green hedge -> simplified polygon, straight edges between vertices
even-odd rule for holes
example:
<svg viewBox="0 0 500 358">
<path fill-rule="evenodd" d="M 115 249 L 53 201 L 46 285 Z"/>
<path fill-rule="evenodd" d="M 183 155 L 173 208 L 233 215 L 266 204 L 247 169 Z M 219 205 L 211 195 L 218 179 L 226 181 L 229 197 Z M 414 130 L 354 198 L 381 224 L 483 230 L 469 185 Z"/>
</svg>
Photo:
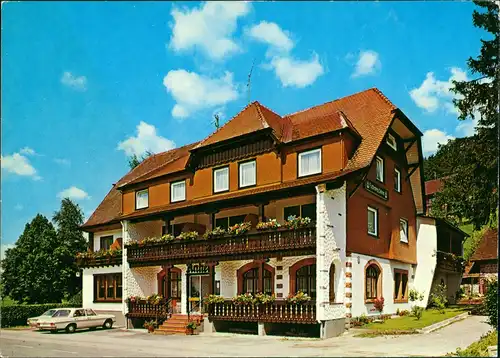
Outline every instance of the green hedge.
<svg viewBox="0 0 500 358">
<path fill-rule="evenodd" d="M 46 311 L 53 308 L 68 307 L 68 304 L 55 303 L 53 304 L 36 304 L 28 305 L 18 304 L 7 306 L 1 306 L 0 317 L 1 327 L 18 326 L 23 326 L 27 324 L 27 319 L 29 318 L 38 316 L 42 314 Z"/>
</svg>

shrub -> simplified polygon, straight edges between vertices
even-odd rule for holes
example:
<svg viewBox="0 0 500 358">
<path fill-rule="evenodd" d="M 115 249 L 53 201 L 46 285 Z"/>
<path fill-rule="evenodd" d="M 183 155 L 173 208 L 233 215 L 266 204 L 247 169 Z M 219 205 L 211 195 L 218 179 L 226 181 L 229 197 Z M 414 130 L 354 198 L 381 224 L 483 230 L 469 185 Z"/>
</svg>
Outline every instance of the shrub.
<svg viewBox="0 0 500 358">
<path fill-rule="evenodd" d="M 374 301 L 374 306 L 377 311 L 381 314 L 384 308 L 384 298 L 382 297 L 377 297 Z"/>
<path fill-rule="evenodd" d="M 454 354 L 447 354 L 447 356 L 470 357 L 489 357 L 488 346 L 497 346 L 498 342 L 498 336 L 497 329 L 489 332 L 482 336 L 479 341 L 473 343 L 465 349 L 458 348 Z"/>
<path fill-rule="evenodd" d="M 415 289 L 410 289 L 408 296 L 408 297 L 411 302 L 422 301 L 424 298 L 424 294 Z"/>
<path fill-rule="evenodd" d="M 406 310 L 402 310 L 399 312 L 399 316 L 406 316 L 410 314 L 410 311 Z"/>
<path fill-rule="evenodd" d="M 440 313 L 444 314 L 445 312 L 445 307 L 446 307 L 448 303 L 447 294 L 447 288 L 445 284 L 441 284 L 437 286 L 436 286 L 432 294 L 431 295 L 431 305 L 439 310 Z"/>
<path fill-rule="evenodd" d="M 420 306 L 414 305 L 411 310 L 411 315 L 417 319 L 418 320 L 420 320 L 422 316 L 424 309 L 424 308 Z"/>
<path fill-rule="evenodd" d="M 68 304 L 55 303 L 51 304 L 34 304 L 30 305 L 18 304 L 7 306 L 1 306 L 1 327 L 19 326 L 27 325 L 27 319 L 33 317 L 39 316 L 49 309 L 65 307 L 71 306 Z"/>
<path fill-rule="evenodd" d="M 487 289 L 485 298 L 484 305 L 485 314 L 489 317 L 488 322 L 491 326 L 495 328 L 497 327 L 498 313 L 498 282 L 495 278 L 494 280 L 487 282 Z"/>
<path fill-rule="evenodd" d="M 82 291 L 80 291 L 74 295 L 66 302 L 63 301 L 63 304 L 66 304 L 71 307 L 81 307 L 83 304 L 82 295 Z"/>
</svg>

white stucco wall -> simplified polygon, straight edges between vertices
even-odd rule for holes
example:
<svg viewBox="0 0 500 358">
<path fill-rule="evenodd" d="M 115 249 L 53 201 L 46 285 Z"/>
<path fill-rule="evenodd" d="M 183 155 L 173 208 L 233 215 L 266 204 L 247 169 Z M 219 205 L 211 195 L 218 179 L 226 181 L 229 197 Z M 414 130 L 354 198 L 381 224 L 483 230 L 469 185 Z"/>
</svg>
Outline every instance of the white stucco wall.
<svg viewBox="0 0 500 358">
<path fill-rule="evenodd" d="M 427 304 L 431 290 L 431 287 L 435 273 L 437 261 L 436 251 L 437 249 L 437 232 L 434 219 L 429 218 L 417 217 L 417 266 L 415 271 L 414 284 L 414 288 L 424 294 L 424 299 L 420 302 L 414 304 L 425 307 Z"/>
<path fill-rule="evenodd" d="M 91 308 L 97 310 L 122 311 L 122 303 L 94 303 L 94 274 L 122 273 L 122 266 L 114 266 L 111 267 L 87 268 L 83 269 L 82 280 L 82 299 L 84 308 Z"/>
<path fill-rule="evenodd" d="M 383 314 L 392 314 L 399 310 L 411 310 L 411 303 L 394 303 L 394 269 L 408 270 L 408 291 L 413 287 L 412 268 L 410 264 L 402 263 L 401 262 L 368 256 L 356 253 L 352 253 L 352 310 L 352 317 L 357 317 L 362 314 L 369 315 L 379 314 L 374 308 L 373 302 L 365 304 L 364 300 L 365 280 L 365 265 L 371 260 L 376 260 L 382 268 L 382 296 L 385 300 Z"/>
<path fill-rule="evenodd" d="M 345 317 L 344 294 L 345 281 L 346 233 L 346 183 L 340 189 L 324 191 L 317 186 L 316 208 L 317 212 L 316 280 L 317 298 L 316 302 L 317 316 L 318 321 L 335 319 Z M 335 304 L 330 304 L 329 300 L 330 280 L 330 267 L 333 262 L 335 265 Z"/>
<path fill-rule="evenodd" d="M 99 251 L 101 247 L 100 246 L 100 238 L 104 236 L 113 236 L 113 242 L 118 238 L 122 238 L 122 230 L 118 229 L 119 230 L 113 230 L 97 232 L 94 235 L 94 240 L 93 247 L 94 251 Z"/>
</svg>

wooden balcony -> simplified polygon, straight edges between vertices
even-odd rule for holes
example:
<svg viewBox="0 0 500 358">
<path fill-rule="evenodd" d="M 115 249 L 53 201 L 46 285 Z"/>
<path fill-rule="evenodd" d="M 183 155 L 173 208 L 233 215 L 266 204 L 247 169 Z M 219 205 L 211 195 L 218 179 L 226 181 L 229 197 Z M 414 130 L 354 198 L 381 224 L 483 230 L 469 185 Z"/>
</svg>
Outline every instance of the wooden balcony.
<svg viewBox="0 0 500 358">
<path fill-rule="evenodd" d="M 446 271 L 452 272 L 459 273 L 463 272 L 464 268 L 464 261 L 463 257 L 455 255 L 449 252 L 437 251 L 437 268 Z"/>
<path fill-rule="evenodd" d="M 143 300 L 139 300 L 133 302 L 129 300 L 127 304 L 128 306 L 128 312 L 126 316 L 129 318 L 146 318 L 160 320 L 164 320 L 168 318 L 171 313 L 170 310 L 170 303 L 167 299 L 163 299 L 158 303 L 154 303 Z"/>
<path fill-rule="evenodd" d="M 208 316 L 210 320 L 257 322 L 288 323 L 295 323 L 312 324 L 317 323 L 316 318 L 316 304 L 312 301 L 301 304 L 291 304 L 284 301 L 277 301 L 273 303 L 254 305 L 236 305 L 231 301 L 226 301 L 223 303 L 211 304 L 208 310 Z"/>
<path fill-rule="evenodd" d="M 282 229 L 262 231 L 253 231 L 241 236 L 224 236 L 216 239 L 184 241 L 175 241 L 167 243 L 153 244 L 141 246 L 127 246 L 127 260 L 131 266 L 144 266 L 161 263 L 178 264 L 198 262 L 202 260 L 215 260 L 220 261 L 265 258 L 279 256 L 289 256 L 314 254 L 316 245 L 316 230 L 315 226 L 295 229 Z"/>
<path fill-rule="evenodd" d="M 102 267 L 109 266 L 118 266 L 122 264 L 122 256 L 120 252 L 120 255 L 107 256 L 95 257 L 90 256 L 82 257 L 77 257 L 76 262 L 78 267 L 83 268 Z"/>
</svg>

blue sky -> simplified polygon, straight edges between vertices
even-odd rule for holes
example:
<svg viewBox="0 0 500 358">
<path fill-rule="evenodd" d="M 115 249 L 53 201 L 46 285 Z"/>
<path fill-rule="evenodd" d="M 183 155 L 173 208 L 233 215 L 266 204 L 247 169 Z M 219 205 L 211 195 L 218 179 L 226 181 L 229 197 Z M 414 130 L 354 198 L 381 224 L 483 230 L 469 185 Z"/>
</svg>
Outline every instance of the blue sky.
<svg viewBox="0 0 500 358">
<path fill-rule="evenodd" d="M 157 152 L 199 140 L 213 131 L 212 115 L 219 112 L 226 121 L 247 104 L 246 80 L 253 62 L 251 97 L 283 115 L 376 86 L 405 112 L 424 133 L 424 151 L 428 154 L 434 152 L 439 142 L 473 133 L 474 122 L 458 123 L 449 88 L 451 79 L 472 78 L 466 71 L 466 59 L 479 53 L 482 31 L 473 27 L 471 17 L 474 6 L 471 2 L 290 2 L 267 3 L 69 2 L 3 2 L 2 10 L 2 245 L 11 245 L 21 233 L 26 223 L 39 212 L 50 217 L 59 207 L 61 197 L 68 196 L 80 204 L 87 218 L 117 180 L 128 171 L 127 155 L 151 150 Z"/>
</svg>

